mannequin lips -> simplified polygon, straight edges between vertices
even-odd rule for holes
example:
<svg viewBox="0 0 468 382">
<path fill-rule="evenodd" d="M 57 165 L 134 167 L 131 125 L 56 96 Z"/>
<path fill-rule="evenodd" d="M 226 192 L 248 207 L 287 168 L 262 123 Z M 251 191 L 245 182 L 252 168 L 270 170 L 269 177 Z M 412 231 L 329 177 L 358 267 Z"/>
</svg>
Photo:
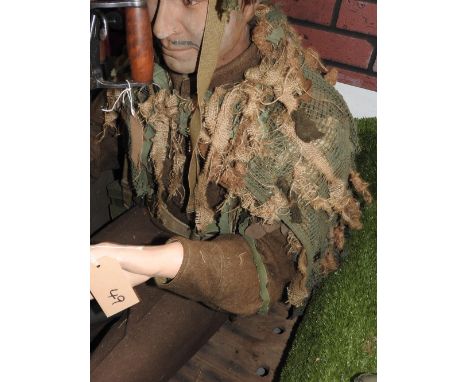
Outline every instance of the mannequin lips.
<svg viewBox="0 0 468 382">
<path fill-rule="evenodd" d="M 195 48 L 192 47 L 188 47 L 178 48 L 167 48 L 163 46 L 162 47 L 163 52 L 180 52 L 187 51 Z"/>
<path fill-rule="evenodd" d="M 168 48 L 162 47 L 162 52 L 163 56 L 177 60 L 185 60 L 193 54 L 195 55 L 197 54 L 195 50 L 194 49 L 190 47 L 186 47 L 174 49 L 170 49 Z"/>
</svg>

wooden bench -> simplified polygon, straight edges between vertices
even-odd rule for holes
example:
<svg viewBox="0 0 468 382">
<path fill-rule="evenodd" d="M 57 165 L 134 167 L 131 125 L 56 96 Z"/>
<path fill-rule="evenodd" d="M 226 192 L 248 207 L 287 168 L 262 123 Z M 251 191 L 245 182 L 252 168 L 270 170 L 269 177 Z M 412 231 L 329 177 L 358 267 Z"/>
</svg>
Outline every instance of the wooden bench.
<svg viewBox="0 0 468 382">
<path fill-rule="evenodd" d="M 272 381 L 277 377 L 276 372 L 281 361 L 289 339 L 298 317 L 288 319 L 289 305 L 278 303 L 271 307 L 269 314 L 265 316 L 257 315 L 228 320 L 194 356 L 171 378 L 169 382 L 209 382 L 220 381 L 224 382 L 239 381 L 247 382 L 254 381 Z"/>
</svg>

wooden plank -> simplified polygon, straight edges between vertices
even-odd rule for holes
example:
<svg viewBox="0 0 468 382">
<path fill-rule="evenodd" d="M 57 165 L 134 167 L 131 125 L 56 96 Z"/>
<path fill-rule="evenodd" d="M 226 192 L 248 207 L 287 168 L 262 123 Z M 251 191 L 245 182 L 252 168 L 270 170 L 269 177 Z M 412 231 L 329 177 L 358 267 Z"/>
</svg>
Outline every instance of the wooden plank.
<svg viewBox="0 0 468 382">
<path fill-rule="evenodd" d="M 270 312 L 267 316 L 258 315 L 247 317 L 238 317 L 231 321 L 227 321 L 195 355 L 171 378 L 170 382 L 216 382 L 220 381 L 227 382 L 250 382 L 259 381 L 272 382 L 296 320 L 287 318 L 290 305 L 278 303 L 271 307 Z M 263 368 L 267 374 L 262 376 L 256 374 Z"/>
</svg>

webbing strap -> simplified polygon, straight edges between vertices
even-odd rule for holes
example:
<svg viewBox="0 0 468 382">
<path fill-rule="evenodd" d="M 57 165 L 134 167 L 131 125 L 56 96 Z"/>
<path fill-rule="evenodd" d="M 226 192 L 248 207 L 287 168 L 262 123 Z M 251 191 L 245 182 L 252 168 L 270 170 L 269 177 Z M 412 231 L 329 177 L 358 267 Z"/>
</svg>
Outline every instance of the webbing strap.
<svg viewBox="0 0 468 382">
<path fill-rule="evenodd" d="M 178 219 L 168 210 L 166 205 L 160 200 L 160 205 L 158 209 L 158 217 L 161 219 L 162 225 L 173 233 L 186 238 L 189 238 L 191 234 L 191 230 L 189 226 Z"/>
<path fill-rule="evenodd" d="M 128 180 L 130 176 L 129 161 L 128 157 L 125 156 L 124 159 L 123 164 L 122 177 L 120 182 L 122 189 L 123 201 L 124 207 L 128 209 L 132 206 L 133 202 L 133 193 L 130 185 Z"/>
<path fill-rule="evenodd" d="M 137 169 L 140 169 L 141 160 L 143 160 L 143 163 L 146 163 L 147 158 L 141 158 L 141 154 L 143 149 L 144 143 L 144 128 L 140 120 L 136 116 L 132 116 L 130 113 L 126 113 L 127 121 L 127 126 L 129 127 L 130 155 L 130 159 Z"/>
<path fill-rule="evenodd" d="M 201 105 L 204 103 L 204 96 L 210 84 L 212 77 L 217 65 L 220 46 L 223 35 L 226 18 L 225 14 L 220 18 L 216 9 L 216 0 L 209 0 L 207 16 L 200 56 L 198 72 L 197 73 L 197 92 L 198 104 Z"/>
<path fill-rule="evenodd" d="M 204 98 L 209 86 L 218 61 L 219 50 L 224 31 L 224 27 L 226 19 L 225 12 L 220 19 L 216 7 L 217 0 L 209 0 L 208 4 L 207 15 L 197 73 L 197 105 L 190 122 L 190 135 L 192 151 L 188 177 L 190 193 L 188 207 L 188 212 L 192 212 L 194 205 L 194 191 L 199 171 L 197 157 L 197 144 L 201 128 L 201 109 L 205 102 Z"/>
</svg>

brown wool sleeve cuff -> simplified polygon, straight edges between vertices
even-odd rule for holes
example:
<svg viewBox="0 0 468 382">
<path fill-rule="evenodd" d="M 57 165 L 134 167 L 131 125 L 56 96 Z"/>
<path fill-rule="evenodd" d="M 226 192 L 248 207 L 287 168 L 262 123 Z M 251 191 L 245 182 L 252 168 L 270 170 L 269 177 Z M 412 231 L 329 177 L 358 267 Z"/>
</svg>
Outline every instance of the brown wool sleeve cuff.
<svg viewBox="0 0 468 382">
<path fill-rule="evenodd" d="M 252 315 L 258 311 L 262 303 L 259 293 L 259 282 L 257 272 L 248 243 L 240 235 L 220 235 L 211 241 L 201 241 L 189 240 L 183 237 L 173 237 L 169 242 L 179 241 L 183 245 L 184 255 L 183 262 L 176 276 L 171 280 L 156 278 L 156 282 L 160 288 L 168 290 L 193 300 L 201 302 L 214 309 L 221 310 L 240 315 Z"/>
</svg>

